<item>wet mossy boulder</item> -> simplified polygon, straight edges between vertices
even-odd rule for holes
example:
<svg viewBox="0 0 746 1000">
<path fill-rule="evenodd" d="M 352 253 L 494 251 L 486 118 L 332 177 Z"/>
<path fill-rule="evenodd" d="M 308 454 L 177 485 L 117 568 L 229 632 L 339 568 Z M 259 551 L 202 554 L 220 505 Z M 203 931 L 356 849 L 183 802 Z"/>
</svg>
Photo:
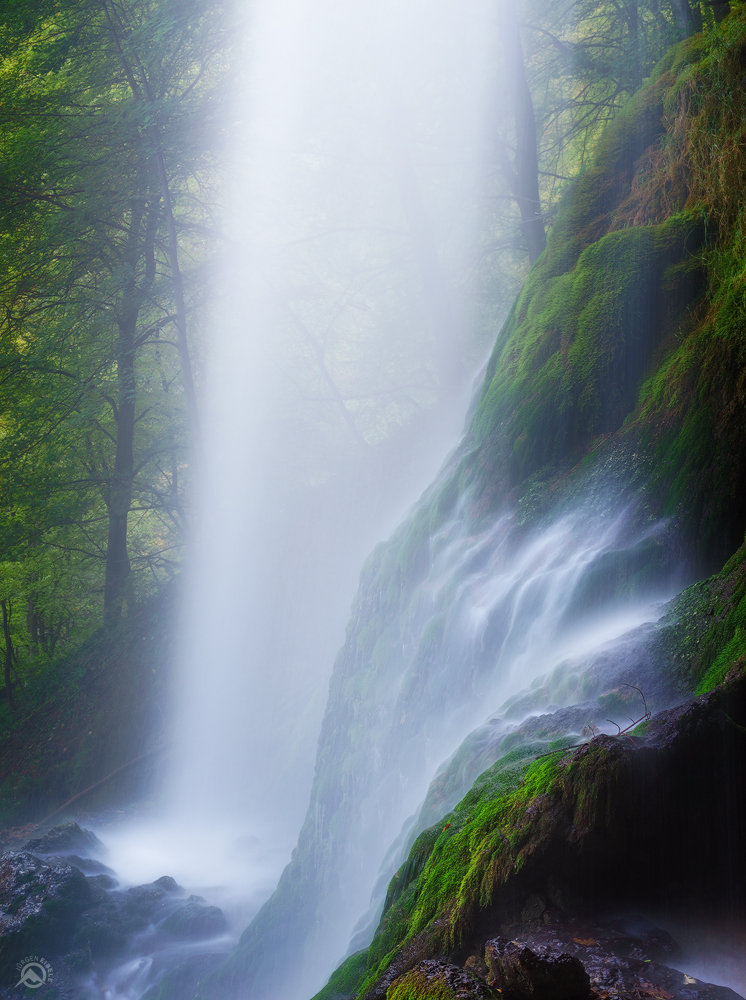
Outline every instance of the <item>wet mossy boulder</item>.
<svg viewBox="0 0 746 1000">
<path fill-rule="evenodd" d="M 362 996 L 382 996 L 381 988 L 402 964 L 414 942 L 420 942 L 419 958 L 475 954 L 501 927 L 534 918 L 540 923 L 571 906 L 574 913 L 616 907 L 667 907 L 670 912 L 697 913 L 704 920 L 746 913 L 746 864 L 729 831 L 746 825 L 746 677 L 739 673 L 727 686 L 652 717 L 643 733 L 621 738 L 602 735 L 576 748 L 539 759 L 528 766 L 519 789 L 493 798 L 489 784 L 470 798 L 469 808 L 446 816 L 419 876 L 390 908 L 399 910 L 395 922 L 387 912 L 376 935 L 386 948 L 372 946 Z"/>
</svg>

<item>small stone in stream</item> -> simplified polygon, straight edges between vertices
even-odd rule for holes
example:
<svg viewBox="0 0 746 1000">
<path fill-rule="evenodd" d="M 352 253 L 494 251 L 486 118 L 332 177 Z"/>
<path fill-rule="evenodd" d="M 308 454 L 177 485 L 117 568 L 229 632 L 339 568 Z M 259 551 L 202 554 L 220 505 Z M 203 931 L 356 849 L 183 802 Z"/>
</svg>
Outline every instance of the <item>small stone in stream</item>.
<svg viewBox="0 0 746 1000">
<path fill-rule="evenodd" d="M 583 965 L 577 957 L 565 953 L 540 955 L 518 942 L 499 937 L 486 942 L 485 957 L 495 987 L 505 995 L 526 1000 L 579 1000 L 590 995 L 590 978 Z"/>
<path fill-rule="evenodd" d="M 162 922 L 161 929 L 172 936 L 181 939 L 203 939 L 217 936 L 226 930 L 226 922 L 223 912 L 218 907 L 205 905 L 201 897 L 191 896 L 185 905 L 172 913 Z"/>
<path fill-rule="evenodd" d="M 81 829 L 76 822 L 70 822 L 53 827 L 41 837 L 30 840 L 25 845 L 23 850 L 35 854 L 43 855 L 74 854 L 85 856 L 93 854 L 102 855 L 105 851 L 104 845 L 92 831 Z"/>
</svg>

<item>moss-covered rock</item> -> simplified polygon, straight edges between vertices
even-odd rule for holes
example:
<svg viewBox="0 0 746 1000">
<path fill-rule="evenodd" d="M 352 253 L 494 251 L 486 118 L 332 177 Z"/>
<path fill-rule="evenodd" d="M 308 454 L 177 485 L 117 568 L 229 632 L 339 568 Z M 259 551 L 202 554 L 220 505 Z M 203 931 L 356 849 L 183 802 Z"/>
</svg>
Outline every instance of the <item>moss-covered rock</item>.
<svg viewBox="0 0 746 1000">
<path fill-rule="evenodd" d="M 445 823 L 418 878 L 399 899 L 406 902 L 407 920 L 398 920 L 399 943 L 388 936 L 389 951 L 375 965 L 376 949 L 369 951 L 369 971 L 360 995 L 379 995 L 376 985 L 406 952 L 408 944 L 429 932 L 430 956 L 447 954 L 461 961 L 501 926 L 542 919 L 544 912 L 563 910 L 570 899 L 574 909 L 659 906 L 664 900 L 669 910 L 724 916 L 744 913 L 744 859 L 729 832 L 746 820 L 746 800 L 743 793 L 746 767 L 746 675 L 740 673 L 724 688 L 656 716 L 635 739 L 599 736 L 573 751 L 551 755 L 530 764 L 518 790 L 497 796 L 487 783 L 456 811 L 457 823 Z"/>
<path fill-rule="evenodd" d="M 427 960 L 420 963 L 412 970 L 393 982 L 386 994 L 387 1000 L 498 1000 L 499 994 L 489 987 L 486 982 L 468 970 L 440 961 Z"/>
</svg>

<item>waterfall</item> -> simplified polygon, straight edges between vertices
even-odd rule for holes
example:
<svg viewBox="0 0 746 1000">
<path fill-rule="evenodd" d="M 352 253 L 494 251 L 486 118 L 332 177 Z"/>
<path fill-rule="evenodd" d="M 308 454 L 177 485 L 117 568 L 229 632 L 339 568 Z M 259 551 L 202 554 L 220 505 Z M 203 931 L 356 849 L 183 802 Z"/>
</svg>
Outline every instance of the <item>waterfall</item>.
<svg viewBox="0 0 746 1000">
<path fill-rule="evenodd" d="M 417 585 L 373 607 L 371 595 L 387 586 L 386 561 L 404 548 L 401 533 L 375 553 L 361 584 L 360 604 L 367 612 L 354 617 L 338 661 L 319 752 L 321 766 L 313 832 L 305 825 L 313 843 L 335 842 L 332 862 L 338 888 L 327 898 L 320 889 L 319 919 L 324 934 L 313 938 L 312 988 L 318 989 L 345 952 L 366 946 L 375 927 L 388 883 L 418 832 L 442 817 L 465 794 L 477 776 L 507 750 L 507 741 L 524 742 L 533 755 L 558 737 L 576 743 L 595 731 L 615 732 L 643 713 L 640 693 L 621 685 L 641 687 L 649 707 L 660 708 L 675 701 L 677 691 L 659 679 L 647 647 L 667 601 L 683 586 L 674 566 L 640 575 L 634 587 L 635 569 L 656 563 L 653 553 L 663 546 L 666 524 L 639 525 L 633 504 L 582 502 L 529 529 L 511 510 L 476 528 L 469 520 L 467 492 L 451 518 L 429 538 L 428 567 Z M 342 783 L 354 760 L 354 772 Z"/>
</svg>

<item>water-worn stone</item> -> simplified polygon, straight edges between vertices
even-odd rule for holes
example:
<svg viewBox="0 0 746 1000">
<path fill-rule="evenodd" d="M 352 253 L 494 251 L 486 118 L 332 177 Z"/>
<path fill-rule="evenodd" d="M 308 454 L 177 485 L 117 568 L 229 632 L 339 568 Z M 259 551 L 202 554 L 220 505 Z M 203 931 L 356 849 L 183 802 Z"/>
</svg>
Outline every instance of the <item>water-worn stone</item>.
<svg viewBox="0 0 746 1000">
<path fill-rule="evenodd" d="M 485 948 L 485 958 L 495 985 L 504 995 L 525 1000 L 579 1000 L 590 995 L 590 978 L 579 958 L 565 953 L 540 955 L 520 943 L 497 937 L 487 942 Z"/>
<path fill-rule="evenodd" d="M 173 912 L 160 925 L 162 930 L 178 939 L 200 939 L 214 937 L 224 932 L 227 926 L 224 914 L 218 907 L 205 905 L 205 901 L 199 896 L 190 896 L 186 904 Z"/>
<path fill-rule="evenodd" d="M 80 828 L 78 824 L 73 821 L 53 827 L 42 837 L 32 839 L 25 844 L 23 850 L 38 855 L 62 855 L 75 854 L 83 856 L 100 855 L 105 853 L 104 845 L 93 832 Z"/>
<path fill-rule="evenodd" d="M 174 879 L 166 875 L 152 883 L 133 887 L 126 890 L 108 891 L 109 885 L 103 882 L 108 876 L 98 875 L 88 878 L 91 894 L 91 904 L 81 916 L 75 936 L 74 943 L 76 947 L 90 953 L 94 959 L 114 956 L 126 948 L 130 936 L 167 917 L 178 904 L 174 896 L 181 891 Z"/>
<path fill-rule="evenodd" d="M 75 867 L 68 865 L 46 865 L 27 851 L 16 854 L 7 853 L 0 856 L 0 935 L 2 942 L 0 953 L 0 977 L 12 976 L 15 965 L 26 953 L 57 953 L 65 950 L 73 933 L 80 914 L 91 901 L 91 889 L 84 875 Z"/>
</svg>

